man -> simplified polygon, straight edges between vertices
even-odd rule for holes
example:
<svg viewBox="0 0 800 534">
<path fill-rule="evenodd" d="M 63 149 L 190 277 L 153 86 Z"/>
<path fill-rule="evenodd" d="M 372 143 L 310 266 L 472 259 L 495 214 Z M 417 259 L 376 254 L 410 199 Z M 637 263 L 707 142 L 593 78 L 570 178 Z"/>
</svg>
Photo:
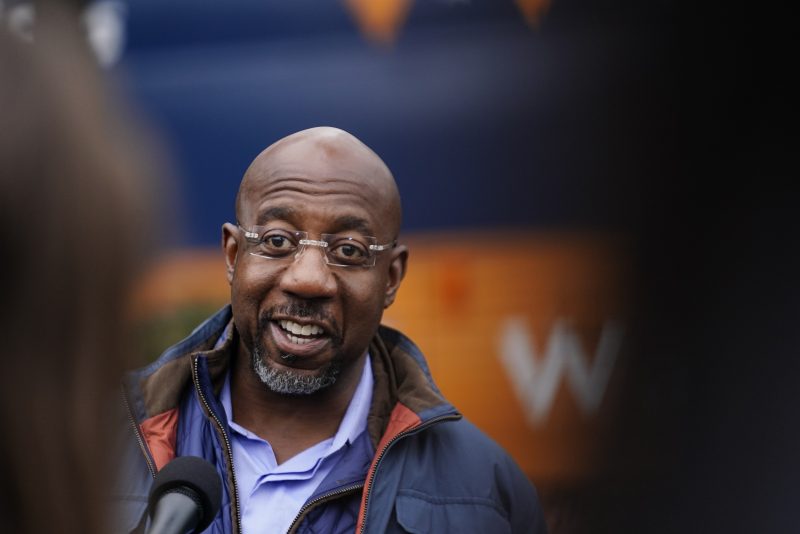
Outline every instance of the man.
<svg viewBox="0 0 800 534">
<path fill-rule="evenodd" d="M 406 269 L 407 248 L 397 242 L 401 219 L 400 199 L 392 174 L 380 158 L 351 134 L 332 128 L 313 128 L 284 138 L 262 152 L 245 172 L 236 201 L 237 224 L 223 225 L 222 241 L 232 302 L 147 368 L 127 377 L 126 396 L 138 445 L 131 461 L 139 463 L 138 476 L 127 476 L 126 505 L 130 528 L 143 525 L 144 498 L 154 473 L 177 455 L 201 456 L 215 465 L 225 483 L 222 508 L 207 532 L 253 534 L 267 532 L 545 532 L 535 490 L 513 462 L 498 446 L 460 416 L 435 387 L 420 351 L 400 333 L 380 325 L 383 310 L 393 303 Z"/>
</svg>

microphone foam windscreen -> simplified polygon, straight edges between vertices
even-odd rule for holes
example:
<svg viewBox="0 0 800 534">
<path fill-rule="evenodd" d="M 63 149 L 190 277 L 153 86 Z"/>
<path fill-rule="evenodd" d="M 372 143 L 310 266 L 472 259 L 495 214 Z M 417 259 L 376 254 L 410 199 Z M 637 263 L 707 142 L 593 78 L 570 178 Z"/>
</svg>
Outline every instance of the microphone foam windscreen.
<svg viewBox="0 0 800 534">
<path fill-rule="evenodd" d="M 183 456 L 176 458 L 163 467 L 157 474 L 149 495 L 148 505 L 151 515 L 159 498 L 167 492 L 181 488 L 188 488 L 196 492 L 203 510 L 203 517 L 201 522 L 207 526 L 217 514 L 221 504 L 221 484 L 220 477 L 215 468 L 207 461 L 201 458 L 192 456 Z"/>
</svg>

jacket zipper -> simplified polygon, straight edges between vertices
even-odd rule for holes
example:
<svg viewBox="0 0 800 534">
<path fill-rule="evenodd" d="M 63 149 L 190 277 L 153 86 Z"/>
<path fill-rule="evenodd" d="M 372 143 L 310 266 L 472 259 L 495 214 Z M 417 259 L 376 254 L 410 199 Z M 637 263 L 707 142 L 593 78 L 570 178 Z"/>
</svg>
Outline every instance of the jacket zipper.
<svg viewBox="0 0 800 534">
<path fill-rule="evenodd" d="M 444 420 L 457 420 L 461 418 L 461 415 L 455 414 L 450 414 L 434 418 L 418 426 L 399 433 L 387 442 L 380 452 L 375 463 L 375 467 L 372 472 L 366 486 L 367 490 L 364 500 L 364 517 L 359 534 L 364 534 L 367 522 L 367 512 L 369 504 L 369 498 L 373 487 L 373 483 L 377 472 L 384 455 L 391 446 L 400 439 L 409 435 L 414 434 Z"/>
<path fill-rule="evenodd" d="M 229 439 L 221 423 L 212 410 L 199 385 L 197 365 L 199 357 L 195 357 L 193 364 L 193 380 L 199 396 L 207 410 L 219 427 L 225 442 L 226 451 L 230 465 L 232 479 L 234 487 L 234 502 L 236 513 L 237 532 L 243 533 L 240 514 L 238 488 L 234 468 L 232 450 Z M 375 467 L 370 476 L 367 486 L 368 490 L 364 502 L 364 519 L 359 534 L 363 534 L 366 528 L 366 517 L 370 494 L 376 474 L 385 453 L 395 442 L 404 437 L 421 431 L 441 421 L 461 419 L 460 415 L 451 414 L 434 418 L 421 425 L 395 435 L 382 449 L 379 453 Z M 348 493 L 364 488 L 366 484 L 360 483 L 322 495 L 303 505 L 290 526 L 288 533 L 291 534 L 298 527 L 297 522 L 308 510 L 324 502 L 338 498 Z M 139 446 L 144 456 L 149 471 L 152 477 L 156 477 L 156 471 L 147 453 L 143 438 L 131 410 L 127 395 L 123 388 L 123 399 L 129 419 Z"/>
<path fill-rule="evenodd" d="M 236 517 L 237 533 L 243 534 L 241 519 L 241 514 L 239 500 L 238 484 L 236 482 L 236 477 L 234 467 L 232 449 L 228 436 L 222 424 L 212 410 L 208 402 L 199 385 L 198 370 L 198 364 L 199 356 L 195 356 L 193 364 L 193 376 L 194 384 L 200 398 L 207 410 L 218 426 L 224 439 L 226 452 L 228 457 L 233 485 L 233 504 L 236 511 Z"/>
<path fill-rule="evenodd" d="M 132 412 L 125 389 L 123 386 L 122 391 L 123 402 L 126 409 L 129 421 L 133 429 L 139 446 L 142 452 L 149 471 L 152 477 L 155 478 L 156 474 L 156 470 L 148 453 L 143 436 Z"/>
<path fill-rule="evenodd" d="M 315 498 L 302 506 L 292 522 L 288 531 L 288 534 L 294 533 L 299 525 L 298 522 L 305 514 L 308 510 L 320 504 L 340 497 L 348 493 L 351 493 L 361 489 L 364 487 L 364 483 L 359 483 L 347 487 L 338 489 Z"/>
</svg>

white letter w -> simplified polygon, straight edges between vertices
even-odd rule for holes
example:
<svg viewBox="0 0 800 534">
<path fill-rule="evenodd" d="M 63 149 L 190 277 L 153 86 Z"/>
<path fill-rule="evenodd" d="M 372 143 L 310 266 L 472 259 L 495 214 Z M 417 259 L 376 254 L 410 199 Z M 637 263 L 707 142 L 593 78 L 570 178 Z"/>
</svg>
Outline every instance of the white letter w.
<svg viewBox="0 0 800 534">
<path fill-rule="evenodd" d="M 562 375 L 566 374 L 570 388 L 582 412 L 588 415 L 595 414 L 602 400 L 621 344 L 622 328 L 611 320 L 604 325 L 592 363 L 588 362 L 577 334 L 563 319 L 557 320 L 553 327 L 543 356 L 537 357 L 535 345 L 523 318 L 513 317 L 505 321 L 500 334 L 500 358 L 526 413 L 528 419 L 533 426 L 540 426 L 546 419 L 552 406 Z"/>
</svg>

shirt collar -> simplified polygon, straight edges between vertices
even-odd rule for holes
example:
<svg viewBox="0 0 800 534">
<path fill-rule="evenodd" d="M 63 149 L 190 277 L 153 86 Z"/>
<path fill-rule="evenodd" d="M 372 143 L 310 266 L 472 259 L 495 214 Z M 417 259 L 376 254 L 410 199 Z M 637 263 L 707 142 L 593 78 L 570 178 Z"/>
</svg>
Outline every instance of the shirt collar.
<svg viewBox="0 0 800 534">
<path fill-rule="evenodd" d="M 368 413 L 370 408 L 374 381 L 369 353 L 367 354 L 359 382 L 330 446 L 320 457 L 324 458 L 337 451 L 347 443 L 353 443 L 358 436 L 366 430 Z M 227 422 L 232 431 L 252 439 L 260 439 L 251 432 L 232 420 L 232 406 L 230 382 L 230 371 L 229 369 L 220 394 L 220 401 L 225 411 Z"/>
</svg>

